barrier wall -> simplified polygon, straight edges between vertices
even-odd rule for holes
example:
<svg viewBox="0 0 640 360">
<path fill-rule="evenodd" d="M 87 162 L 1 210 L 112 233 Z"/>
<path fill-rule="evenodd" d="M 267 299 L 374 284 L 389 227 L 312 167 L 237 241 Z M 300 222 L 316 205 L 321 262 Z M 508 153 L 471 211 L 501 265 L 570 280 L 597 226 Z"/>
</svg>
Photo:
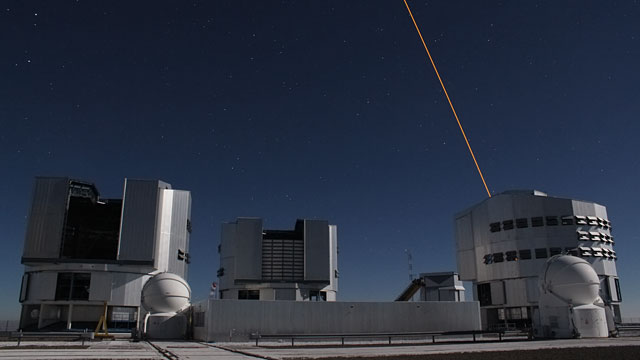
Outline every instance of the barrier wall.
<svg viewBox="0 0 640 360">
<path fill-rule="evenodd" d="M 479 302 L 318 302 L 282 301 L 220 300 L 205 300 L 194 305 L 194 339 L 202 341 L 248 341 L 251 334 L 315 334 L 413 332 L 481 330 Z"/>
</svg>

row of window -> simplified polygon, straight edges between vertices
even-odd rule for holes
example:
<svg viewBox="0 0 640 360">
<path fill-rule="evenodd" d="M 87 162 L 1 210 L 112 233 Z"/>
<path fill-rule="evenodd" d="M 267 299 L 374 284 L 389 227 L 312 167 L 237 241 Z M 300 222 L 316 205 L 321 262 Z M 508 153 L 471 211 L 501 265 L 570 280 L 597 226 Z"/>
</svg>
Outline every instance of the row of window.
<svg viewBox="0 0 640 360">
<path fill-rule="evenodd" d="M 610 235 L 605 233 L 592 231 L 593 232 L 581 231 L 577 231 L 578 240 L 581 241 L 600 241 L 613 244 L 614 243 L 613 236 Z"/>
<path fill-rule="evenodd" d="M 569 225 L 583 225 L 596 226 L 605 229 L 612 229 L 610 221 L 599 217 L 591 216 L 537 216 L 539 217 L 525 218 L 521 218 L 505 220 L 501 222 L 494 222 L 489 224 L 490 232 L 498 232 L 502 230 L 510 230 L 516 228 L 522 228 L 548 226 Z"/>
<path fill-rule="evenodd" d="M 610 259 L 617 259 L 616 251 L 601 247 L 585 247 L 581 246 L 577 248 L 567 248 L 563 249 L 559 247 L 545 248 L 536 248 L 533 253 L 530 248 L 517 251 L 498 252 L 484 255 L 483 260 L 484 264 L 488 264 L 501 263 L 507 261 L 512 261 L 527 260 L 532 259 L 535 255 L 535 259 L 541 259 L 560 254 L 567 254 L 575 256 L 588 257 L 602 257 Z"/>
</svg>

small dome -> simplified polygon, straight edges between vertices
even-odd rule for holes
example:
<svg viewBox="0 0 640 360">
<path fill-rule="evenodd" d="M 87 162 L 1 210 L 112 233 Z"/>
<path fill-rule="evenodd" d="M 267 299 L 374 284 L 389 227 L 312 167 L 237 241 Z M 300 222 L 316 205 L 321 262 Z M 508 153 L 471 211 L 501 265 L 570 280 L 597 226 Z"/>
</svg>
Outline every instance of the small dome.
<svg viewBox="0 0 640 360">
<path fill-rule="evenodd" d="M 186 307 L 190 301 L 191 290 L 187 282 L 178 275 L 170 273 L 162 273 L 154 276 L 146 282 L 142 290 L 142 304 L 145 309 L 153 313 L 167 313 L 176 312 Z"/>
<path fill-rule="evenodd" d="M 540 277 L 541 285 L 543 291 L 552 293 L 566 301 L 575 305 L 580 305 L 593 304 L 597 299 L 599 295 L 600 282 L 597 274 L 590 264 L 585 259 L 567 255 L 556 255 L 547 260 Z"/>
</svg>

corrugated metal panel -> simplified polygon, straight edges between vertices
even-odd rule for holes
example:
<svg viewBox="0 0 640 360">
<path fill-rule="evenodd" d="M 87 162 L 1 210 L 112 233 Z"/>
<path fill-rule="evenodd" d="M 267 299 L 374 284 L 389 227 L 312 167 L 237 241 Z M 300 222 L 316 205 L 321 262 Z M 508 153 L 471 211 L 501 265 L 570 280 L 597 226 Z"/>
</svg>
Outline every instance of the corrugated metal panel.
<svg viewBox="0 0 640 360">
<path fill-rule="evenodd" d="M 190 234 L 188 230 L 187 222 L 190 221 L 191 201 L 191 196 L 189 191 L 175 190 L 165 190 L 165 192 L 171 191 L 173 194 L 173 199 L 171 229 L 171 237 L 169 255 L 169 271 L 173 273 L 177 274 L 186 279 L 188 275 L 188 266 L 186 259 L 182 260 L 178 259 L 178 249 L 182 250 L 187 255 L 189 251 L 189 242 Z"/>
<path fill-rule="evenodd" d="M 148 275 L 129 273 L 113 273 L 113 282 L 111 296 L 111 301 L 110 305 L 119 306 L 140 306 L 141 292 L 143 285 L 149 277 Z"/>
<path fill-rule="evenodd" d="M 23 258 L 59 258 L 67 203 L 68 199 L 69 178 L 40 178 L 36 178 L 33 194 L 33 199 L 28 222 L 23 254 Z"/>
<path fill-rule="evenodd" d="M 241 218 L 237 220 L 235 236 L 236 235 L 234 247 L 235 263 L 235 279 L 252 280 L 260 280 L 262 276 L 262 233 L 263 229 L 262 224 L 262 219 L 246 218 Z"/>
<path fill-rule="evenodd" d="M 329 276 L 331 271 L 330 267 L 329 236 L 329 226 L 327 221 L 321 220 L 304 220 L 305 256 L 305 280 L 310 281 L 323 281 L 330 282 Z"/>
<path fill-rule="evenodd" d="M 123 202 L 123 212 L 121 221 L 120 240 L 118 255 L 118 260 L 150 261 L 154 260 L 156 234 L 157 230 L 157 221 L 156 223 L 159 197 L 159 188 L 163 184 L 159 181 L 141 180 L 134 180 L 126 179 Z"/>
<path fill-rule="evenodd" d="M 112 277 L 113 273 L 109 272 L 92 272 L 89 293 L 89 300 L 111 301 Z"/>
<path fill-rule="evenodd" d="M 57 280 L 57 272 L 36 272 L 30 273 L 29 286 L 29 293 L 27 299 L 28 301 L 43 300 L 54 300 L 55 296 Z"/>
</svg>

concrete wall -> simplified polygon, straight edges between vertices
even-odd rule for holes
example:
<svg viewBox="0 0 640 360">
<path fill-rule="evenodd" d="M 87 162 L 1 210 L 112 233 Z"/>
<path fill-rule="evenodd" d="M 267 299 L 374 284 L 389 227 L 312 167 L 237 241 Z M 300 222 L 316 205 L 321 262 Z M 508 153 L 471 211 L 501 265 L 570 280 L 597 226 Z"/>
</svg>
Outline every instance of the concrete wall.
<svg viewBox="0 0 640 360">
<path fill-rule="evenodd" d="M 274 334 L 316 334 L 349 333 L 421 332 L 432 331 L 480 330 L 480 319 L 479 304 L 475 302 L 312 302 L 278 301 L 224 300 L 206 300 L 194 305 L 194 314 L 196 318 L 204 313 L 204 324 L 196 322 L 194 329 L 194 338 L 201 341 L 247 341 L 251 333 Z"/>
</svg>

